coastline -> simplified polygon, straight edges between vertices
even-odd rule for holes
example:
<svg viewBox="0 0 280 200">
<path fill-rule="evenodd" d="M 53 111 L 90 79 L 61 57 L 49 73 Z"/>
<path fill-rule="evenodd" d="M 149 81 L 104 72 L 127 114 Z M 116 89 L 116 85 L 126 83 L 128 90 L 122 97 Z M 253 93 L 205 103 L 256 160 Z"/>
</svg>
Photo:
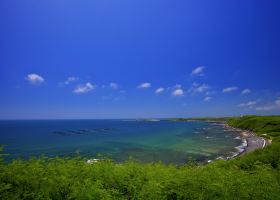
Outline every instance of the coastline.
<svg viewBox="0 0 280 200">
<path fill-rule="evenodd" d="M 233 127 L 229 125 L 225 122 L 219 122 L 223 127 L 226 131 L 233 131 L 239 133 L 242 143 L 238 146 L 235 148 L 239 151 L 232 156 L 226 159 L 228 160 L 232 159 L 236 157 L 241 156 L 245 154 L 249 153 L 258 149 L 261 149 L 268 145 L 270 143 L 265 138 L 258 136 L 257 135 L 257 134 L 251 131 L 247 130 L 245 130 Z"/>
<path fill-rule="evenodd" d="M 230 131 L 238 133 L 240 135 L 235 139 L 239 139 L 242 141 L 241 144 L 235 147 L 237 151 L 233 152 L 231 156 L 218 156 L 216 159 L 212 160 L 208 160 L 207 163 L 211 163 L 212 161 L 219 160 L 230 160 L 254 151 L 258 149 L 261 149 L 270 144 L 271 144 L 271 140 L 268 140 L 264 138 L 249 130 L 246 130 L 234 127 L 229 125 L 226 121 L 218 120 L 207 120 L 192 119 L 186 121 L 204 121 L 214 125 L 222 126 L 225 132 L 226 131 Z"/>
<path fill-rule="evenodd" d="M 251 131 L 238 128 L 231 126 L 225 121 L 204 120 L 206 122 L 213 125 L 222 127 L 223 128 L 225 132 L 234 132 L 238 135 L 235 139 L 241 141 L 239 145 L 235 147 L 235 151 L 231 151 L 228 155 L 224 155 L 218 154 L 216 158 L 209 160 L 205 159 L 207 160 L 202 161 L 202 163 L 210 163 L 216 160 L 231 160 L 235 158 L 246 154 L 254 151 L 258 149 L 261 149 L 270 144 L 271 144 L 271 141 L 267 140 L 264 138 Z M 87 162 L 89 164 L 97 163 L 103 159 L 99 159 L 93 158 L 95 159 L 88 159 Z M 188 121 L 202 121 L 200 120 L 185 120 Z"/>
</svg>

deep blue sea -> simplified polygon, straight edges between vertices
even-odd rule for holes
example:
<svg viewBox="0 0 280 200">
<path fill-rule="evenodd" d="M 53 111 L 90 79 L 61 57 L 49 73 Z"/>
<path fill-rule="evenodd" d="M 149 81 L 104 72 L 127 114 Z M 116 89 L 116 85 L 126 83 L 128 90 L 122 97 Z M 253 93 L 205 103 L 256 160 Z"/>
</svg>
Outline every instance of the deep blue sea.
<svg viewBox="0 0 280 200">
<path fill-rule="evenodd" d="M 161 161 L 165 163 L 173 163 L 177 164 L 184 163 L 190 160 L 202 161 L 215 159 L 219 156 L 229 156 L 237 151 L 235 147 L 241 144 L 241 140 L 237 137 L 238 133 L 224 130 L 222 126 L 211 123 L 194 121 L 190 122 L 179 122 L 163 120 L 157 121 L 121 120 L 4 120 L 0 122 L 0 144 L 4 145 L 5 153 L 9 154 L 6 158 L 7 161 L 15 158 L 21 158 L 26 159 L 30 157 L 44 155 L 48 157 L 61 156 L 72 156 L 78 153 L 89 158 L 110 158 L 117 162 L 122 162 L 130 158 L 138 160 L 142 162 L 154 162 Z"/>
</svg>

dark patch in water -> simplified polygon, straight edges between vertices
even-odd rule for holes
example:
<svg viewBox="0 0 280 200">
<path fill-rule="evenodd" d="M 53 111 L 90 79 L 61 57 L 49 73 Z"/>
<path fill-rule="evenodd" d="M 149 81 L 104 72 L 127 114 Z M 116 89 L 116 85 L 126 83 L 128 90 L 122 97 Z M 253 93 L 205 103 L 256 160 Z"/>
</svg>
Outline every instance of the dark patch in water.
<svg viewBox="0 0 280 200">
<path fill-rule="evenodd" d="M 107 132 L 117 130 L 113 128 L 96 128 L 94 129 L 81 129 L 75 130 L 59 131 L 54 131 L 53 134 L 64 136 L 79 135 L 88 134 L 101 133 L 105 133 Z"/>
</svg>

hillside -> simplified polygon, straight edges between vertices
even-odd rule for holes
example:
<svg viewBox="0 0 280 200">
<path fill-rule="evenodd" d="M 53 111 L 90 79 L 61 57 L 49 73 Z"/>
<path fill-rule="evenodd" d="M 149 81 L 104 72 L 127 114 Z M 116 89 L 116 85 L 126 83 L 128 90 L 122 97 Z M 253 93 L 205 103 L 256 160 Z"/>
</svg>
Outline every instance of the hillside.
<svg viewBox="0 0 280 200">
<path fill-rule="evenodd" d="M 239 128 L 243 129 L 250 130 L 263 137 L 265 137 L 269 139 L 273 139 L 275 141 L 280 139 L 280 116 L 242 116 L 244 117 L 236 118 L 230 118 L 227 120 L 229 125 Z"/>
</svg>

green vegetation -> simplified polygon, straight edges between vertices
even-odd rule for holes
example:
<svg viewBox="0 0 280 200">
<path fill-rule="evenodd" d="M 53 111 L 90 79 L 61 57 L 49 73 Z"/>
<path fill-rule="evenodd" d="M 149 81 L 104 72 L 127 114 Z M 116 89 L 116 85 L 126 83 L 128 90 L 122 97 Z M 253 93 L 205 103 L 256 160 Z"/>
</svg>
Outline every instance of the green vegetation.
<svg viewBox="0 0 280 200">
<path fill-rule="evenodd" d="M 0 199 L 223 199 L 279 199 L 280 193 L 280 144 L 277 140 L 278 136 L 272 136 L 280 130 L 277 128 L 280 124 L 279 117 L 262 117 L 248 116 L 250 117 L 234 118 L 229 119 L 229 123 L 232 125 L 256 131 L 259 134 L 268 133 L 268 136 L 276 139 L 272 144 L 264 148 L 229 161 L 218 161 L 205 165 L 199 165 L 195 163 L 189 163 L 183 166 L 165 165 L 160 163 L 142 164 L 135 161 L 128 161 L 122 164 L 116 164 L 111 161 L 102 161 L 92 164 L 87 164 L 85 159 L 79 156 L 72 158 L 49 158 L 31 159 L 27 161 L 21 160 L 15 160 L 10 163 L 3 162 L 3 154 L 0 154 Z"/>
<path fill-rule="evenodd" d="M 228 124 L 235 127 L 243 129 L 250 130 L 263 137 L 265 137 L 269 139 L 273 139 L 273 141 L 279 140 L 280 138 L 280 116 L 242 116 L 244 117 L 236 118 L 229 118 L 228 120 Z"/>
</svg>

